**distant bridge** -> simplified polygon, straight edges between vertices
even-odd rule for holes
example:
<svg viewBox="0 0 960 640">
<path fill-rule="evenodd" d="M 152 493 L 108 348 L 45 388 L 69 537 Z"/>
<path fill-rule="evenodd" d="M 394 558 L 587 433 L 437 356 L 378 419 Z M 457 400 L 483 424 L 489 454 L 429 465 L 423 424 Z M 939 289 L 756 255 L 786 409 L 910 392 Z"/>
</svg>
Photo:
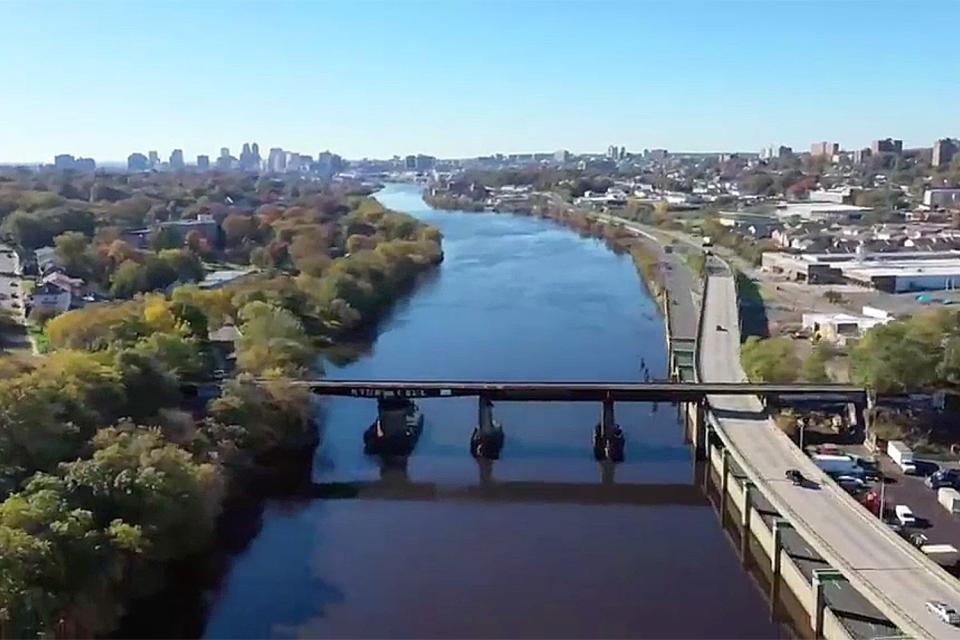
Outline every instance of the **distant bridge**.
<svg viewBox="0 0 960 640">
<path fill-rule="evenodd" d="M 676 402 L 699 402 L 709 395 L 735 395 L 768 397 L 784 395 L 796 398 L 818 399 L 863 403 L 867 400 L 864 388 L 843 384 L 777 384 L 666 382 L 596 382 L 486 381 L 389 381 L 335 380 L 319 378 L 292 380 L 289 385 L 308 388 L 317 395 L 365 398 L 406 398 L 481 397 L 491 401 L 499 401 Z"/>
</svg>

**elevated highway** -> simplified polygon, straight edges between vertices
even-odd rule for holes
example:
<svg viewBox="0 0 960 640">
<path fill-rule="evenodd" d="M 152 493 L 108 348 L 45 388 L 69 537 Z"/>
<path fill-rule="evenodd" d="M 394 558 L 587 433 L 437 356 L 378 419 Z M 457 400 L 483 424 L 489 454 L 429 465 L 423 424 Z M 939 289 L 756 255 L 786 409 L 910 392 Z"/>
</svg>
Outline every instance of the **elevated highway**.
<svg viewBox="0 0 960 640">
<path fill-rule="evenodd" d="M 960 629 L 947 625 L 926 609 L 927 600 L 939 600 L 960 608 L 960 583 L 872 515 L 823 474 L 767 416 L 758 397 L 746 395 L 712 394 L 708 397 L 707 420 L 721 442 L 755 487 L 810 545 L 854 587 L 905 633 L 918 638 L 960 638 Z M 740 336 L 735 282 L 728 270 L 712 269 L 706 285 L 699 345 L 699 375 L 704 383 L 744 383 L 746 378 L 739 361 Z M 818 481 L 818 488 L 799 487 L 786 480 L 783 473 L 790 468 L 799 469 L 806 477 Z"/>
</svg>

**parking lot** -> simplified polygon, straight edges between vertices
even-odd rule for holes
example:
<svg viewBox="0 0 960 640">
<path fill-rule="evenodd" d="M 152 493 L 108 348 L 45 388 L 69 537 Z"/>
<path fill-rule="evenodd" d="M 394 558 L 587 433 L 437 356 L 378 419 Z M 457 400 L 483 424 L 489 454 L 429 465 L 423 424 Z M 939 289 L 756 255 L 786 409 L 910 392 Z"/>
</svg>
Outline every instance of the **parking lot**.
<svg viewBox="0 0 960 640">
<path fill-rule="evenodd" d="M 22 292 L 20 283 L 18 259 L 12 248 L 6 245 L 0 244 L 0 310 L 10 313 L 14 318 L 22 322 L 24 314 Z M 13 330 L 0 330 L 0 348 L 9 349 L 16 349 L 29 348 L 25 330 L 21 329 Z"/>
<path fill-rule="evenodd" d="M 872 454 L 862 445 L 839 447 L 840 452 L 858 456 L 866 456 L 874 458 L 884 480 L 882 487 L 880 481 L 868 482 L 866 488 L 882 497 L 887 521 L 896 528 L 900 529 L 895 512 L 897 505 L 907 505 L 916 517 L 915 525 L 903 528 L 901 533 L 907 538 L 914 533 L 922 533 L 926 538 L 925 544 L 949 544 L 960 550 L 960 517 L 952 515 L 939 503 L 937 491 L 926 486 L 924 482 L 926 477 L 939 469 L 960 468 L 960 464 L 928 461 L 920 459 L 915 460 L 917 475 L 906 475 L 899 466 L 885 454 Z M 942 557 L 937 560 L 942 564 L 950 558 Z M 960 566 L 949 568 L 955 575 Z"/>
<path fill-rule="evenodd" d="M 927 487 L 924 483 L 925 476 L 938 469 L 938 463 L 918 461 L 918 470 L 922 475 L 905 475 L 899 467 L 886 456 L 880 456 L 878 460 L 881 469 L 887 481 L 885 485 L 885 500 L 888 517 L 892 517 L 895 506 L 902 504 L 909 506 L 917 519 L 917 525 L 913 528 L 926 535 L 929 544 L 951 544 L 960 549 L 960 518 L 948 512 L 938 501 L 937 491 Z"/>
</svg>

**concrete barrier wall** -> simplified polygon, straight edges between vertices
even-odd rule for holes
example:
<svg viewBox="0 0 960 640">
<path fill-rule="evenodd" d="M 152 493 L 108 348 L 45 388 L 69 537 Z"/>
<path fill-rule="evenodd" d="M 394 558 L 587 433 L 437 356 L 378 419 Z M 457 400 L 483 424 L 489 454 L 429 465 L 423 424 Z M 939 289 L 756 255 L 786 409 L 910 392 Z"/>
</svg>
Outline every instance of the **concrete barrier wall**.
<svg viewBox="0 0 960 640">
<path fill-rule="evenodd" d="M 804 575 L 786 550 L 780 549 L 780 585 L 789 589 L 812 621 L 815 611 L 816 602 L 812 584 Z M 768 561 L 773 557 L 773 533 L 757 509 L 751 505 L 749 533 L 753 535 L 764 552 Z M 826 640 L 854 640 L 852 636 L 828 607 L 824 609 L 823 636 Z M 739 514 L 742 514 L 746 500 L 746 492 L 743 482 L 730 475 L 728 479 L 727 496 L 728 503 L 734 506 Z M 715 473 L 717 478 L 721 478 L 723 453 L 720 447 L 711 447 L 709 458 L 710 469 Z M 740 535 L 747 535 L 742 530 Z"/>
</svg>

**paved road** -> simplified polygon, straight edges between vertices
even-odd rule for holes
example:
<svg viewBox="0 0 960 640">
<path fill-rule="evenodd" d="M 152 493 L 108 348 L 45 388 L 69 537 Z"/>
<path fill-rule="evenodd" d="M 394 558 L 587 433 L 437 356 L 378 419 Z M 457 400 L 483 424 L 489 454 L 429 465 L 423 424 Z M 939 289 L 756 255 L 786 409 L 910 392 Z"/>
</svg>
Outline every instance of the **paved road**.
<svg viewBox="0 0 960 640">
<path fill-rule="evenodd" d="M 660 241 L 645 230 L 643 226 L 623 218 L 606 214 L 597 214 L 598 219 L 619 224 L 628 230 L 646 239 L 645 245 L 657 255 L 657 260 L 667 266 L 663 272 L 664 282 L 671 301 L 670 326 L 671 336 L 676 339 L 692 339 L 696 336 L 698 321 L 698 310 L 691 293 L 697 289 L 690 270 L 677 253 L 666 253 Z"/>
<path fill-rule="evenodd" d="M 0 242 L 0 312 L 9 313 L 16 319 L 22 322 L 23 318 L 23 306 L 22 292 L 20 287 L 19 266 L 17 257 L 12 248 Z M 29 349 L 30 345 L 27 340 L 25 331 L 21 330 L 13 331 L 0 332 L 0 348 L 13 349 Z"/>
<path fill-rule="evenodd" d="M 748 462 L 745 471 L 778 511 L 783 514 L 817 551 L 888 617 L 906 632 L 918 637 L 939 638 L 960 638 L 960 629 L 944 624 L 926 609 L 925 602 L 934 598 L 960 608 L 960 583 L 903 540 L 822 475 L 812 462 L 765 416 L 759 399 L 747 396 L 711 396 L 709 400 L 722 439 Z M 745 376 L 739 362 L 739 336 L 735 285 L 731 274 L 711 275 L 704 305 L 704 333 L 701 339 L 701 377 L 706 382 L 745 381 Z M 798 487 L 785 480 L 784 471 L 789 468 L 799 468 L 805 476 L 820 481 L 818 489 Z"/>
</svg>

